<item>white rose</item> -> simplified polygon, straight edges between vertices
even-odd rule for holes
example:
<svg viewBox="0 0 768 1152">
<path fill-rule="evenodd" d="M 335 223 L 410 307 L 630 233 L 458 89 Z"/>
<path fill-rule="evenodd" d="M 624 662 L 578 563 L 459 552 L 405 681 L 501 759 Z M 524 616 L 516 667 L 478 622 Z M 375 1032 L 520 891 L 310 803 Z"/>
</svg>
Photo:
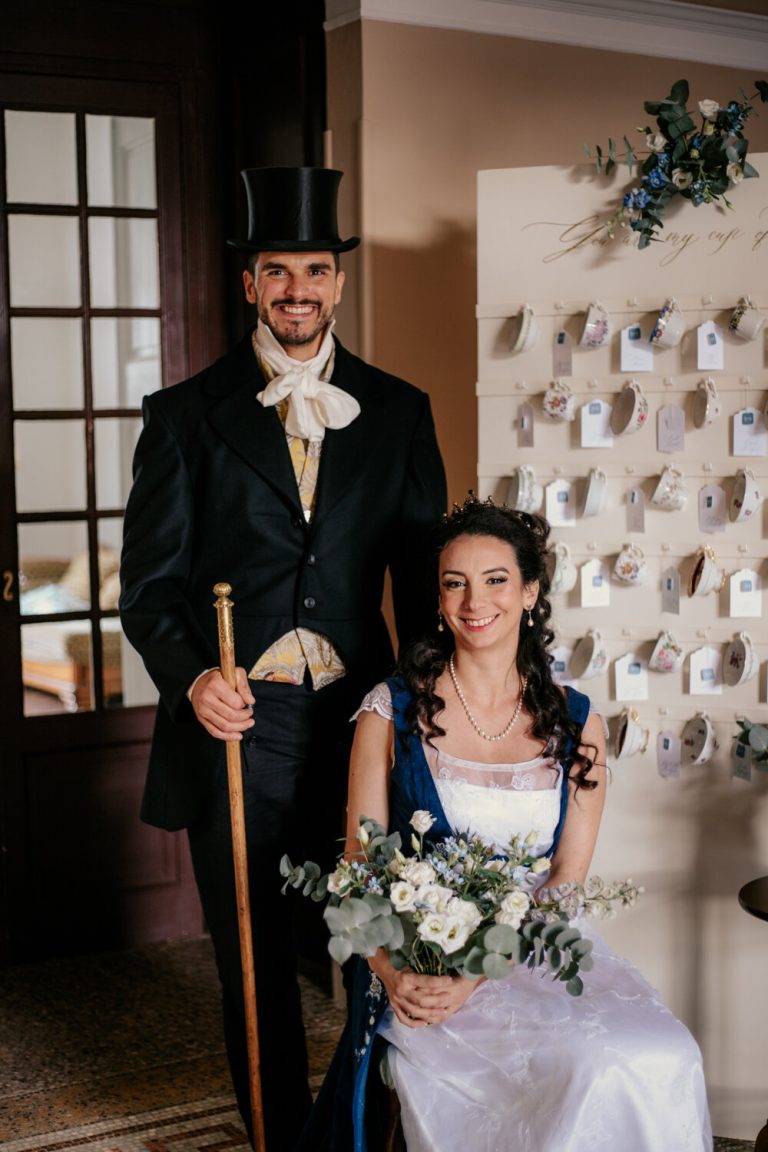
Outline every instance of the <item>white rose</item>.
<svg viewBox="0 0 768 1152">
<path fill-rule="evenodd" d="M 346 886 L 348 882 L 348 878 L 345 871 L 338 869 L 328 876 L 327 891 L 334 894 L 339 894 L 342 888 Z"/>
<path fill-rule="evenodd" d="M 659 133 L 648 133 L 646 136 L 646 145 L 652 152 L 659 153 L 665 151 L 667 142 L 665 137 Z"/>
<path fill-rule="evenodd" d="M 682 190 L 690 187 L 693 182 L 693 178 L 692 174 L 679 168 L 675 168 L 672 173 L 672 181 L 677 188 Z"/>
<path fill-rule="evenodd" d="M 494 916 L 497 923 L 508 925 L 516 929 L 520 926 L 524 917 L 530 906 L 530 899 L 525 893 L 519 892 L 509 893 L 502 901 L 499 912 Z"/>
<path fill-rule="evenodd" d="M 479 925 L 482 919 L 482 914 L 473 902 L 455 897 L 448 901 L 446 908 L 446 913 L 468 927 L 470 931 Z"/>
<path fill-rule="evenodd" d="M 708 121 L 714 121 L 717 117 L 719 110 L 719 105 L 715 100 L 705 100 L 699 101 L 698 107 L 703 118 Z"/>
<path fill-rule="evenodd" d="M 463 922 L 458 918 L 454 916 L 450 916 L 446 918 L 446 923 L 441 942 L 443 948 L 446 954 L 450 954 L 463 947 L 467 940 L 471 930 L 470 926 Z"/>
<path fill-rule="evenodd" d="M 537 859 L 531 866 L 531 872 L 536 875 L 539 875 L 550 870 L 551 866 L 551 860 L 545 856 Z"/>
<path fill-rule="evenodd" d="M 454 897 L 452 890 L 446 887 L 436 884 L 428 883 L 418 889 L 416 897 L 417 903 L 426 907 L 433 911 L 441 913 L 445 913 L 449 903 Z"/>
<path fill-rule="evenodd" d="M 727 174 L 731 182 L 735 185 L 741 182 L 744 177 L 744 172 L 742 166 L 737 162 L 730 162 L 727 167 Z"/>
<path fill-rule="evenodd" d="M 424 835 L 432 826 L 435 822 L 435 818 L 427 811 L 423 810 L 418 810 L 413 813 L 410 822 L 411 827 L 420 835 Z"/>
<path fill-rule="evenodd" d="M 389 873 L 395 876 L 399 876 L 401 874 L 405 861 L 405 857 L 397 849 L 391 860 L 387 863 L 386 868 Z"/>
<path fill-rule="evenodd" d="M 391 886 L 389 896 L 390 900 L 396 909 L 401 912 L 412 910 L 415 904 L 416 894 L 416 890 L 413 885 L 401 880 Z"/>
<path fill-rule="evenodd" d="M 436 876 L 434 868 L 427 861 L 409 861 L 403 865 L 400 873 L 401 877 L 411 883 L 418 888 L 433 882 Z"/>
<path fill-rule="evenodd" d="M 417 927 L 417 932 L 420 937 L 426 941 L 431 941 L 442 945 L 447 925 L 445 917 L 437 913 L 429 913 Z"/>
</svg>

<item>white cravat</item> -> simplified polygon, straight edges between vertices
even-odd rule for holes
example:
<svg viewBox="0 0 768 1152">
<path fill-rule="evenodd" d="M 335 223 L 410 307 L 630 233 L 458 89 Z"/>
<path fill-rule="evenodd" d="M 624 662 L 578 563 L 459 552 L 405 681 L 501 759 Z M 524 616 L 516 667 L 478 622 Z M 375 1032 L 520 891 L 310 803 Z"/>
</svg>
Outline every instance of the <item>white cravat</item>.
<svg viewBox="0 0 768 1152">
<path fill-rule="evenodd" d="M 273 406 L 283 399 L 288 399 L 285 429 L 288 434 L 307 440 L 322 441 L 326 428 L 338 429 L 348 426 L 360 413 L 360 405 L 351 395 L 320 377 L 334 350 L 332 331 L 335 321 L 330 321 L 317 355 L 308 361 L 299 361 L 289 356 L 266 325 L 259 321 L 255 336 L 255 343 L 261 357 L 276 374 L 264 390 L 256 396 L 264 407 Z"/>
</svg>

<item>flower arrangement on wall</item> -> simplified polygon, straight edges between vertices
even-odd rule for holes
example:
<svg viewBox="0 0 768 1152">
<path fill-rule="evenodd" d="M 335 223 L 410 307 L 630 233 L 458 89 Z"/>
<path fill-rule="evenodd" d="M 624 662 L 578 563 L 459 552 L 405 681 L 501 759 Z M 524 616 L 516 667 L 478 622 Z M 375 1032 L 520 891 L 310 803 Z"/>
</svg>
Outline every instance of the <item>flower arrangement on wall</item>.
<svg viewBox="0 0 768 1152">
<path fill-rule="evenodd" d="M 647 154 L 642 161 L 627 137 L 622 138 L 626 151 L 617 155 L 616 142 L 609 138 L 607 151 L 597 145 L 594 153 L 585 145 L 586 154 L 595 160 L 597 171 L 609 175 L 620 161 L 639 177 L 625 193 L 621 206 L 605 225 L 612 236 L 617 226 L 628 226 L 639 234 L 639 249 L 647 247 L 662 227 L 665 210 L 676 196 L 681 196 L 695 205 L 720 202 L 727 208 L 733 208 L 725 193 L 746 178 L 760 175 L 747 160 L 748 146 L 743 130 L 757 99 L 768 104 L 768 81 L 758 80 L 751 96 L 741 93 L 741 98 L 722 106 L 710 98 L 698 102 L 700 125 L 696 123 L 688 108 L 689 84 L 682 78 L 675 83 L 666 99 L 644 102 L 645 113 L 656 117 L 656 128 L 649 126 L 637 129 L 644 135 Z"/>
</svg>

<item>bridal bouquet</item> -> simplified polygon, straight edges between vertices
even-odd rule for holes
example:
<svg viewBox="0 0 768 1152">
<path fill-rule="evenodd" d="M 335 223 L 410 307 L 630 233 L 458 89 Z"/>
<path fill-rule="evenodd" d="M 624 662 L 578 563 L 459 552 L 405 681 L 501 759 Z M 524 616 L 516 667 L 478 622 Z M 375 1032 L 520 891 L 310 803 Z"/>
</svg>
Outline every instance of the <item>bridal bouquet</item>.
<svg viewBox="0 0 768 1152">
<path fill-rule="evenodd" d="M 435 821 L 428 812 L 416 811 L 411 818 L 413 855 L 403 855 L 399 833 L 388 834 L 377 822 L 362 817 L 359 828 L 360 859 L 340 862 L 333 873 L 323 875 L 313 861 L 297 867 L 284 855 L 280 868 L 286 884 L 317 901 L 327 899 L 324 917 L 331 933 L 329 952 L 341 964 L 352 955 L 372 956 L 380 946 L 385 948 L 394 966 L 432 975 L 451 974 L 495 979 L 507 976 L 511 963 L 543 966 L 576 997 L 584 990 L 580 972 L 592 968 L 592 943 L 568 922 L 582 912 L 611 916 L 617 907 L 632 905 L 642 890 L 628 881 L 608 885 L 595 876 L 582 885 L 571 883 L 551 888 L 539 887 L 550 867 L 549 859 L 530 855 L 538 834 L 514 838 L 503 853 L 474 835 L 454 836 L 425 848 L 424 835 Z"/>
</svg>

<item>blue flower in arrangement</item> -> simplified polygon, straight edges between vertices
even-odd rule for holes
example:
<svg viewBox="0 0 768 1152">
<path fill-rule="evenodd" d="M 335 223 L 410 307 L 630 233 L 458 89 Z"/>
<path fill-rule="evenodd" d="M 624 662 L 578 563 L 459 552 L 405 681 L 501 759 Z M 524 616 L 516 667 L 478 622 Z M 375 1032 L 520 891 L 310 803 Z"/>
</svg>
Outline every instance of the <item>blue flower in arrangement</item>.
<svg viewBox="0 0 768 1152">
<path fill-rule="evenodd" d="M 712 99 L 699 100 L 698 107 L 701 123 L 697 126 L 688 110 L 689 86 L 685 79 L 676 81 L 666 99 L 644 102 L 645 111 L 656 118 L 656 129 L 649 126 L 637 129 L 644 135 L 648 152 L 642 160 L 625 135 L 623 139 L 625 150 L 620 157 L 631 172 L 639 171 L 642 187 L 631 189 L 623 195 L 621 206 L 602 226 L 612 238 L 617 227 L 629 227 L 639 235 L 638 247 L 642 249 L 658 238 L 666 208 L 677 195 L 697 206 L 703 203 L 718 203 L 729 209 L 733 207 L 725 194 L 745 178 L 760 175 L 747 160 L 748 142 L 742 132 L 745 122 L 754 111 L 754 101 L 768 103 L 768 80 L 756 80 L 754 94 L 731 101 L 724 107 Z M 614 139 L 609 139 L 607 157 L 599 145 L 595 150 L 596 171 L 610 174 L 619 160 Z M 585 145 L 586 154 L 592 158 L 591 150 Z"/>
</svg>

